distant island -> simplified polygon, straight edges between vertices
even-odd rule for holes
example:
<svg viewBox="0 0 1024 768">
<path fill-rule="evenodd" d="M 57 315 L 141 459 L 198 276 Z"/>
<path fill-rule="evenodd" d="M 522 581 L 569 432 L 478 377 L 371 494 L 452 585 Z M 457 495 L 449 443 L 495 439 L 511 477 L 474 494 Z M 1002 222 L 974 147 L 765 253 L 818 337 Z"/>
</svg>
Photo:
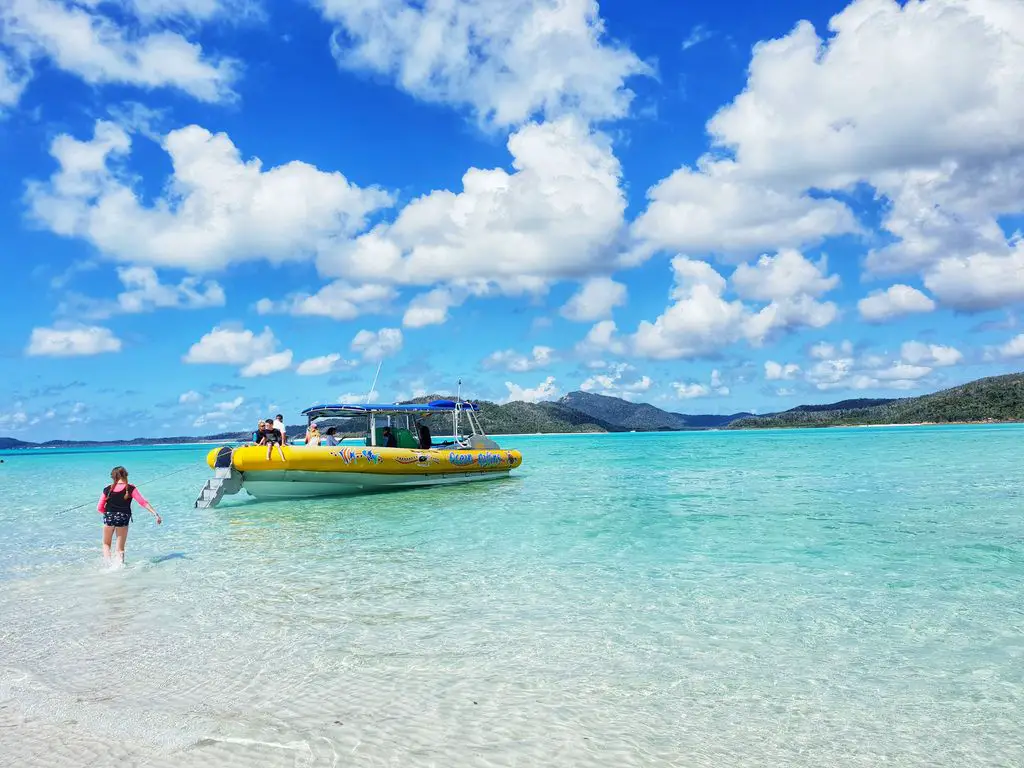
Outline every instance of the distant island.
<svg viewBox="0 0 1024 768">
<path fill-rule="evenodd" d="M 579 391 L 572 392 L 555 401 L 532 403 L 518 401 L 500 405 L 489 401 L 479 401 L 481 421 L 489 434 L 586 433 L 675 431 L 719 429 L 748 429 L 874 425 L 975 423 L 1024 421 L 1024 372 L 980 379 L 966 384 L 923 396 L 895 399 L 857 399 L 817 405 L 804 405 L 785 411 L 761 415 L 744 412 L 727 415 L 675 413 L 647 404 Z M 77 441 L 53 440 L 42 443 L 31 443 L 7 437 L 0 439 L 0 449 L 149 445 L 207 442 L 240 442 L 249 440 L 250 432 L 243 431 L 194 436 L 182 436 L 112 441 Z M 290 435 L 304 435 L 306 424 L 287 426 Z M 434 424 L 434 432 L 440 436 L 450 424 Z M 426 402 L 443 396 L 431 395 L 406 402 Z"/>
</svg>

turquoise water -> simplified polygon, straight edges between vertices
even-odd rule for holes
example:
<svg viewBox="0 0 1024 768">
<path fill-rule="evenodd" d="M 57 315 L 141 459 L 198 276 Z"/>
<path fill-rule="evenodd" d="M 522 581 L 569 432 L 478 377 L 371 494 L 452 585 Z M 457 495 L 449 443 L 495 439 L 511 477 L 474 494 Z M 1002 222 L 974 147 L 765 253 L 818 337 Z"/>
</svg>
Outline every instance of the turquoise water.
<svg viewBox="0 0 1024 768">
<path fill-rule="evenodd" d="M 508 481 L 289 503 L 231 500 L 210 511 L 190 508 L 206 476 L 205 448 L 6 453 L 0 470 L 5 498 L 0 523 L 0 753 L 16 765 L 277 766 L 670 766 L 1014 766 L 1024 764 L 1024 523 L 1019 477 L 1024 455 L 1024 427 L 954 427 L 501 438 L 525 454 L 524 468 Z M 142 510 L 130 531 L 127 568 L 112 571 L 99 561 L 101 522 L 94 503 L 112 465 L 123 463 L 166 520 L 161 528 Z"/>
</svg>

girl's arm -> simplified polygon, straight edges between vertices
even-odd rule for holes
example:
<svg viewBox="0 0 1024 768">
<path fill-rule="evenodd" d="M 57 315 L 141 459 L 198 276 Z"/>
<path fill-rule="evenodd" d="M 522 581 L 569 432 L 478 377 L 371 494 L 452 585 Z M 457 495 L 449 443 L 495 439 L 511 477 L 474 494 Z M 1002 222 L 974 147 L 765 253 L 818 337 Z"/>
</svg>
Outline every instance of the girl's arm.
<svg viewBox="0 0 1024 768">
<path fill-rule="evenodd" d="M 137 487 L 133 491 L 132 498 L 150 512 L 155 517 L 158 524 L 162 522 L 161 516 L 157 513 L 150 503 L 144 498 Z"/>
<path fill-rule="evenodd" d="M 104 495 L 102 492 L 97 506 L 97 512 L 100 514 L 105 514 L 106 504 L 107 501 L 105 493 Z"/>
</svg>

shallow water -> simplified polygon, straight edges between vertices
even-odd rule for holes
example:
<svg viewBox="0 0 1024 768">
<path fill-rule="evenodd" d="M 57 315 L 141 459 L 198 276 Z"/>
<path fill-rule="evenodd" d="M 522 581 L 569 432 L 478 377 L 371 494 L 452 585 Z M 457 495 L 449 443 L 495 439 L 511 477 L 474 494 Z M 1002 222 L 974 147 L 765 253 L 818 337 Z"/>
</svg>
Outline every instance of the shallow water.
<svg viewBox="0 0 1024 768">
<path fill-rule="evenodd" d="M 202 462 L 206 448 L 6 453 L 0 473 L 6 499 L 0 519 L 0 763 L 15 765 L 278 766 L 506 766 L 510 765 L 723 766 L 1011 766 L 1024 764 L 1024 526 L 1018 477 L 1024 454 L 1024 428 L 1015 426 L 501 438 L 501 444 L 524 450 L 524 467 L 507 481 L 323 500 L 259 503 L 236 496 L 212 511 L 190 508 L 209 471 Z M 94 504 L 111 466 L 121 462 L 165 518 L 163 527 L 139 510 L 129 536 L 127 568 L 111 570 L 99 561 L 100 518 Z"/>
</svg>

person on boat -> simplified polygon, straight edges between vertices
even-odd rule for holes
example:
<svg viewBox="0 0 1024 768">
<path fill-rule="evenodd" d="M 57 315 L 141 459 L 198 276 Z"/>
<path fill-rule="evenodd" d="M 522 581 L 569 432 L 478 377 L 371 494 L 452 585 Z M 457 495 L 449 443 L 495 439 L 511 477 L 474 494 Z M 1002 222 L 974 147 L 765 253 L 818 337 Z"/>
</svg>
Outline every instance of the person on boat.
<svg viewBox="0 0 1024 768">
<path fill-rule="evenodd" d="M 110 475 L 112 483 L 104 488 L 97 506 L 97 512 L 103 515 L 103 555 L 105 560 L 109 562 L 111 558 L 112 537 L 117 534 L 117 556 L 122 564 L 125 559 L 125 548 L 129 525 L 132 520 L 132 501 L 136 501 L 155 516 L 157 524 L 162 524 L 162 518 L 142 495 L 136 487 L 128 483 L 128 472 L 122 465 L 113 468 Z"/>
<path fill-rule="evenodd" d="M 338 446 L 338 441 L 336 437 L 336 430 L 333 426 L 327 429 L 325 434 L 321 439 L 320 444 L 323 446 Z"/>
<path fill-rule="evenodd" d="M 384 427 L 382 434 L 385 442 L 385 447 L 394 448 L 398 447 L 397 439 L 390 427 Z"/>
<path fill-rule="evenodd" d="M 308 426 L 304 442 L 306 446 L 319 446 L 321 443 L 321 436 L 317 426 L 315 423 Z"/>
<path fill-rule="evenodd" d="M 432 436 L 429 428 L 427 424 L 419 420 L 418 425 L 418 429 L 420 448 L 424 450 L 430 450 L 432 447 Z"/>
<path fill-rule="evenodd" d="M 257 428 L 251 435 L 253 444 L 258 445 L 263 444 L 262 442 L 265 430 L 266 424 L 265 420 L 259 420 Z"/>
<path fill-rule="evenodd" d="M 282 414 L 277 414 L 272 423 L 273 428 L 279 432 L 280 436 L 280 441 L 282 445 L 287 443 L 287 436 Z"/>
<path fill-rule="evenodd" d="M 272 419 L 267 419 L 267 424 L 264 430 L 262 443 L 266 445 L 268 449 L 267 456 L 268 461 L 272 459 L 273 448 L 276 446 L 282 461 L 286 461 L 282 446 L 284 438 L 280 430 L 273 426 L 274 422 Z"/>
</svg>

